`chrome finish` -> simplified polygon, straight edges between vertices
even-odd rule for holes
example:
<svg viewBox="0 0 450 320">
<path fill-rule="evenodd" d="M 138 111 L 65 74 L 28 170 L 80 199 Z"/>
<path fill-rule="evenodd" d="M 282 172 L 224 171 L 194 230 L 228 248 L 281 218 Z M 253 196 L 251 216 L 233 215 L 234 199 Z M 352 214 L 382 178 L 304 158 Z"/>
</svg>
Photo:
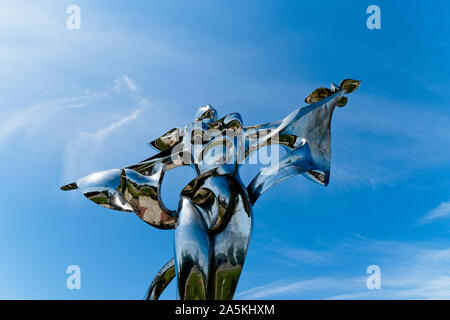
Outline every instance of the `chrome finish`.
<svg viewBox="0 0 450 320">
<path fill-rule="evenodd" d="M 339 91 L 308 106 L 295 111 L 279 122 L 270 123 L 259 127 L 246 128 L 246 133 L 249 137 L 248 153 L 264 145 L 278 143 L 290 151 L 271 167 L 262 169 L 249 185 L 247 189 L 253 204 L 261 194 L 277 183 L 297 174 L 302 174 L 313 181 L 326 186 L 329 182 L 330 169 L 331 139 L 330 125 L 333 112 L 344 91 Z M 264 131 L 263 138 L 252 139 L 255 135 L 260 137 L 259 131 Z"/>
<path fill-rule="evenodd" d="M 160 190 L 161 183 L 165 172 L 165 166 L 162 164 L 156 164 L 153 168 L 152 174 L 148 176 L 143 175 L 131 169 L 115 169 L 98 172 L 85 177 L 76 182 L 63 187 L 62 190 L 71 190 L 79 188 L 84 195 L 90 200 L 104 207 L 120 211 L 133 212 L 147 223 L 157 228 L 164 229 L 169 229 L 174 228 L 176 220 L 176 212 L 167 209 L 161 201 Z"/>
<path fill-rule="evenodd" d="M 261 195 L 272 186 L 290 177 L 300 174 L 313 181 L 325 186 L 329 184 L 330 170 L 331 138 L 330 125 L 335 106 L 343 107 L 348 101 L 343 95 L 354 91 L 360 86 L 360 81 L 346 79 L 338 85 L 331 83 L 331 89 L 317 88 L 305 100 L 309 105 L 293 112 L 282 120 L 256 126 L 244 127 L 240 114 L 234 112 L 218 120 L 217 111 L 209 104 L 198 109 L 193 122 L 182 128 L 175 128 L 148 144 L 160 152 L 137 164 L 121 169 L 113 169 L 92 174 L 73 183 L 63 186 L 61 190 L 73 190 L 79 188 L 87 198 L 100 205 L 110 209 L 134 213 L 145 222 L 159 229 L 175 229 L 175 258 L 168 262 L 158 273 L 147 292 L 146 299 L 157 299 L 176 274 L 179 299 L 232 299 L 244 264 L 252 228 L 252 206 Z M 161 186 L 165 171 L 189 164 L 199 175 L 185 186 L 181 193 L 177 210 L 169 210 L 163 203 L 160 196 Z M 246 163 L 251 154 L 263 147 L 275 144 L 282 145 L 288 152 L 259 172 L 246 188 L 239 177 L 239 166 Z"/>
<path fill-rule="evenodd" d="M 151 284 L 145 296 L 145 300 L 158 300 L 160 296 L 175 276 L 175 263 L 173 258 L 163 266 L 157 274 Z"/>
</svg>

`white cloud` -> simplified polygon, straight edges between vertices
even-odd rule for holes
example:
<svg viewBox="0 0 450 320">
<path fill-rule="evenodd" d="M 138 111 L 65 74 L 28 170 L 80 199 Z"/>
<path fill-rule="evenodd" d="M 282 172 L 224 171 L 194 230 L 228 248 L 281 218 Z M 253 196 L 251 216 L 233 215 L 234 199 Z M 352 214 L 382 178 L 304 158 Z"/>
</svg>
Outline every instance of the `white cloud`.
<svg viewBox="0 0 450 320">
<path fill-rule="evenodd" d="M 147 98 L 141 95 L 134 80 L 123 74 L 110 85 L 99 91 L 85 90 L 83 94 L 79 96 L 45 101 L 23 108 L 13 113 L 9 112 L 0 117 L 0 133 L 0 148 L 5 147 L 12 138 L 27 136 L 29 142 L 35 144 L 36 138 L 53 136 L 51 141 L 56 150 L 63 150 L 63 178 L 73 178 L 92 169 L 92 163 L 99 163 L 100 154 L 108 142 L 108 138 L 131 122 L 139 118 L 143 111 L 148 109 L 151 105 Z M 153 113 L 157 114 L 158 110 L 153 108 Z M 73 109 L 84 108 L 79 112 Z M 99 129 L 92 130 L 95 126 Z M 63 143 L 63 147 L 57 145 Z"/>
<path fill-rule="evenodd" d="M 397 244 L 396 249 L 403 260 L 401 263 L 389 268 L 385 273 L 382 265 L 381 282 L 381 290 L 364 290 L 347 293 L 329 297 L 329 299 L 367 299 L 371 298 L 376 299 L 450 299 L 450 249 L 440 249 L 428 248 L 424 249 L 419 246 L 416 247 L 417 253 L 411 255 L 408 249 L 408 253 L 402 252 L 402 244 Z M 347 279 L 346 282 L 351 283 L 353 279 Z"/>
<path fill-rule="evenodd" d="M 127 75 L 122 75 L 100 90 L 85 89 L 80 96 L 45 101 L 29 106 L 11 109 L 20 111 L 12 112 L 0 111 L 0 148 L 4 148 L 14 141 L 26 145 L 36 146 L 40 140 L 46 139 L 49 150 L 57 151 L 63 160 L 61 182 L 78 178 L 93 171 L 109 167 L 110 163 L 120 166 L 121 161 L 126 161 L 131 158 L 125 154 L 119 154 L 117 150 L 126 150 L 146 155 L 145 151 L 152 152 L 144 145 L 155 135 L 165 132 L 172 122 L 185 121 L 185 116 L 178 106 L 166 101 L 160 101 L 156 104 L 150 103 L 148 98 L 144 96 L 134 80 Z M 126 141 L 127 139 L 140 140 L 138 135 L 148 134 L 148 140 L 141 141 L 142 145 L 136 147 Z M 157 119 L 168 118 L 162 122 Z M 130 125 L 135 120 L 138 124 Z M 142 160 L 138 158 L 130 161 Z"/>
<path fill-rule="evenodd" d="M 6 120 L 0 121 L 0 148 L 13 134 L 23 131 L 31 132 L 41 124 L 50 119 L 59 113 L 67 111 L 74 108 L 86 107 L 92 105 L 100 99 L 104 99 L 109 97 L 111 93 L 120 94 L 122 89 L 125 88 L 133 93 L 134 104 L 142 108 L 148 107 L 150 104 L 148 100 L 137 92 L 137 87 L 134 81 L 125 75 L 115 79 L 114 86 L 107 87 L 103 90 L 97 92 L 93 92 L 86 90 L 83 95 L 72 97 L 57 99 L 53 99 L 41 102 L 34 105 L 22 108 L 17 108 L 21 111 L 1 116 Z M 136 110 L 131 115 L 111 124 L 111 125 L 100 130 L 93 137 L 98 139 L 119 127 L 123 124 L 131 120 L 129 117 L 136 118 L 140 111 Z"/>
<path fill-rule="evenodd" d="M 336 110 L 333 120 L 333 126 L 332 130 L 333 140 L 332 166 L 330 187 L 335 184 L 340 187 L 373 187 L 380 184 L 386 184 L 391 185 L 415 175 L 418 169 L 428 169 L 439 168 L 443 165 L 450 163 L 450 149 L 446 147 L 450 138 L 450 117 L 436 105 L 421 105 L 389 100 L 361 92 L 356 92 L 354 96 L 349 97 L 349 104 L 342 110 Z"/>
<path fill-rule="evenodd" d="M 255 299 L 259 299 L 269 297 L 273 297 L 281 294 L 296 293 L 307 291 L 314 291 L 327 289 L 331 286 L 337 287 L 341 284 L 338 280 L 330 278 L 317 278 L 315 279 L 304 280 L 296 281 L 280 281 L 261 286 L 256 287 L 240 293 L 236 294 L 236 298 L 247 299 L 251 300 Z"/>
<path fill-rule="evenodd" d="M 128 77 L 129 76 L 124 75 L 123 77 L 126 83 L 128 88 L 132 91 L 137 91 L 137 88 L 135 82 Z"/>
<path fill-rule="evenodd" d="M 275 299 L 279 298 L 306 299 L 450 299 L 450 249 L 445 241 L 430 243 L 413 243 L 373 240 L 361 237 L 344 242 L 334 247 L 329 254 L 324 255 L 321 250 L 316 254 L 329 259 L 322 264 L 327 264 L 333 267 L 315 270 L 317 277 L 303 278 L 298 277 L 299 264 L 292 264 L 292 271 L 285 272 L 286 276 L 265 285 L 255 287 L 238 293 L 236 297 L 240 299 Z M 352 264 L 356 266 L 375 264 L 379 265 L 381 270 L 381 290 L 369 290 L 366 286 L 367 275 L 365 269 L 357 268 L 358 273 L 348 273 Z M 283 254 L 283 259 L 298 262 L 294 252 L 291 257 Z M 347 266 L 343 270 L 337 266 Z M 278 242 L 276 246 L 283 245 Z M 303 266 L 300 270 L 306 270 Z M 326 272 L 326 276 L 321 275 Z"/>
<path fill-rule="evenodd" d="M 135 82 L 126 75 L 122 75 L 121 77 L 116 79 L 115 82 L 113 89 L 116 93 L 119 93 L 124 89 L 128 90 L 132 92 L 136 92 L 138 90 Z"/>
<path fill-rule="evenodd" d="M 75 177 L 79 178 L 82 174 L 86 174 L 92 171 L 94 162 L 100 162 L 101 158 L 101 153 L 104 151 L 103 146 L 105 141 L 110 136 L 132 121 L 136 120 L 141 112 L 141 109 L 136 109 L 131 114 L 123 116 L 119 119 L 93 132 L 81 132 L 74 138 L 67 143 L 63 157 L 63 179 L 66 180 L 74 179 Z"/>
<path fill-rule="evenodd" d="M 50 100 L 25 108 L 23 110 L 7 116 L 6 119 L 0 122 L 0 146 L 12 135 L 19 131 L 32 130 L 35 125 L 47 120 L 53 116 L 58 112 L 69 109 L 83 107 L 87 105 L 86 101 L 90 98 L 88 95 L 76 97 Z"/>
<path fill-rule="evenodd" d="M 326 263 L 330 260 L 332 253 L 331 251 L 324 251 L 312 250 L 304 248 L 295 247 L 288 244 L 276 238 L 268 238 L 263 241 L 264 244 L 257 244 L 258 248 L 260 248 L 265 251 L 272 252 L 273 254 L 272 256 L 277 262 L 289 265 L 307 264 L 310 265 L 320 265 Z"/>
<path fill-rule="evenodd" d="M 8 30 L 13 31 L 17 30 L 31 32 L 36 32 L 36 34 L 43 34 L 38 29 L 43 28 L 48 29 L 52 28 L 57 30 L 58 20 L 51 17 L 49 10 L 45 10 L 42 5 L 21 1 L 12 1 L 8 2 L 2 2 L 0 5 L 0 34 L 4 33 L 7 36 Z M 51 8 L 54 14 L 56 8 Z M 36 28 L 38 26 L 41 28 Z"/>
<path fill-rule="evenodd" d="M 431 210 L 421 219 L 419 223 L 428 223 L 433 221 L 437 219 L 446 218 L 450 217 L 450 201 L 446 201 L 448 202 L 443 202 L 437 207 Z"/>
<path fill-rule="evenodd" d="M 127 114 L 121 114 L 113 121 L 99 129 L 91 132 L 83 131 L 81 127 L 78 135 L 71 139 L 66 145 L 64 155 L 64 168 L 63 179 L 72 179 L 75 177 L 80 177 L 80 174 L 86 174 L 94 168 L 92 163 L 99 162 L 101 152 L 107 138 L 118 131 L 129 123 L 137 119 L 143 110 L 151 105 L 149 101 L 138 92 L 136 82 L 126 75 L 122 76 L 114 80 L 114 85 L 106 90 L 104 96 L 106 97 L 110 91 L 118 95 L 124 93 L 123 88 L 132 94 L 131 96 L 132 100 L 128 103 L 132 103 L 137 109 Z M 94 111 L 90 115 L 95 115 L 98 113 Z"/>
<path fill-rule="evenodd" d="M 119 120 L 112 123 L 106 127 L 102 128 L 97 131 L 92 133 L 88 133 L 82 132 L 80 133 L 83 138 L 86 139 L 92 139 L 98 142 L 102 141 L 104 139 L 113 132 L 121 127 L 125 124 L 137 118 L 141 111 L 141 109 L 137 109 L 127 116 L 125 116 Z"/>
</svg>

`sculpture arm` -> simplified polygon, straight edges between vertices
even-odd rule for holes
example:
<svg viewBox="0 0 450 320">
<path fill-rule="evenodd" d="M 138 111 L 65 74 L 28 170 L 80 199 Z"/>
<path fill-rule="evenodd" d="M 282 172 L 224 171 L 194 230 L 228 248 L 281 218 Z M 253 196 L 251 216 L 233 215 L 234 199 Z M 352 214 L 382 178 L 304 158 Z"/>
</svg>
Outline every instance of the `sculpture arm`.
<svg viewBox="0 0 450 320">
<path fill-rule="evenodd" d="M 164 229 L 171 229 L 175 227 L 176 219 L 176 211 L 168 209 L 161 200 L 161 184 L 166 170 L 175 168 L 185 164 L 183 157 L 183 147 L 182 142 L 169 147 L 157 154 L 137 164 L 120 169 L 115 169 L 98 172 L 85 177 L 73 183 L 63 186 L 61 190 L 71 190 L 79 188 L 82 193 L 89 199 L 98 204 L 104 207 L 115 210 L 129 212 L 133 212 L 141 218 L 145 222 L 157 228 Z"/>
<path fill-rule="evenodd" d="M 156 164 L 153 168 L 152 175 L 143 175 L 136 171 L 131 169 L 115 169 L 102 171 L 91 174 L 73 183 L 64 186 L 60 189 L 64 191 L 78 189 L 90 200 L 101 206 L 118 211 L 133 212 L 140 218 L 147 223 L 159 229 L 171 229 L 175 227 L 176 219 L 176 211 L 167 209 L 162 202 L 160 193 L 162 180 L 165 172 L 165 168 L 164 164 Z"/>
</svg>

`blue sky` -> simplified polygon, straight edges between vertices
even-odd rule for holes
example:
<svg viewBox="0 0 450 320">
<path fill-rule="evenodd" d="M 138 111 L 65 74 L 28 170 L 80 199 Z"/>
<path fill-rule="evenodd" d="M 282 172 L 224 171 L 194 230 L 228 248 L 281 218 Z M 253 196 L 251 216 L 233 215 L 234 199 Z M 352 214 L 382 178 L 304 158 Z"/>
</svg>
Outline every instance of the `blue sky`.
<svg viewBox="0 0 450 320">
<path fill-rule="evenodd" d="M 247 126 L 281 119 L 298 107 L 313 89 L 349 78 L 363 80 L 361 88 L 349 97 L 348 105 L 334 114 L 332 126 L 332 163 L 330 184 L 326 189 L 299 176 L 288 180 L 268 191 L 255 203 L 253 235 L 236 299 L 385 299 L 450 298 L 450 94 L 450 54 L 447 17 L 450 5 L 444 2 L 364 1 L 159 1 L 38 1 L 2 1 L 0 8 L 0 57 L 2 78 L 0 88 L 0 168 L 2 176 L 0 226 L 0 299 L 141 299 L 158 269 L 173 256 L 173 232 L 152 229 L 133 215 L 111 211 L 94 205 L 77 192 L 61 192 L 58 187 L 92 172 L 132 164 L 154 154 L 145 144 L 170 129 L 190 122 L 199 106 L 210 103 L 222 114 L 239 112 Z M 175 208 L 180 190 L 195 176 L 189 167 L 167 172 L 162 196 L 169 207 Z M 66 7 L 73 3 L 81 8 L 81 30 L 66 29 Z M 66 289 L 66 268 L 70 265 L 81 266 L 81 290 Z M 381 30 L 368 30 L 366 8 L 373 3 L 381 8 Z M 381 268 L 381 290 L 368 290 L 366 267 L 376 264 Z M 258 170 L 253 166 L 241 169 L 246 183 Z M 173 283 L 162 297 L 169 300 L 176 296 Z"/>
</svg>

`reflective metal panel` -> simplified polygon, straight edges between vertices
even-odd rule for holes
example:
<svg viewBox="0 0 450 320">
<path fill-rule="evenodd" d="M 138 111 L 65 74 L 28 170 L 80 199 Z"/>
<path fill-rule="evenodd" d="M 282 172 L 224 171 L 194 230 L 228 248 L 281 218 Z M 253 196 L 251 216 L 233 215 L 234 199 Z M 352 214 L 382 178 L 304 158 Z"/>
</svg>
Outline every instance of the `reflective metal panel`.
<svg viewBox="0 0 450 320">
<path fill-rule="evenodd" d="M 146 300 L 158 300 L 160 296 L 175 276 L 175 263 L 173 258 L 164 265 L 155 277 L 148 290 L 145 297 Z"/>
</svg>

